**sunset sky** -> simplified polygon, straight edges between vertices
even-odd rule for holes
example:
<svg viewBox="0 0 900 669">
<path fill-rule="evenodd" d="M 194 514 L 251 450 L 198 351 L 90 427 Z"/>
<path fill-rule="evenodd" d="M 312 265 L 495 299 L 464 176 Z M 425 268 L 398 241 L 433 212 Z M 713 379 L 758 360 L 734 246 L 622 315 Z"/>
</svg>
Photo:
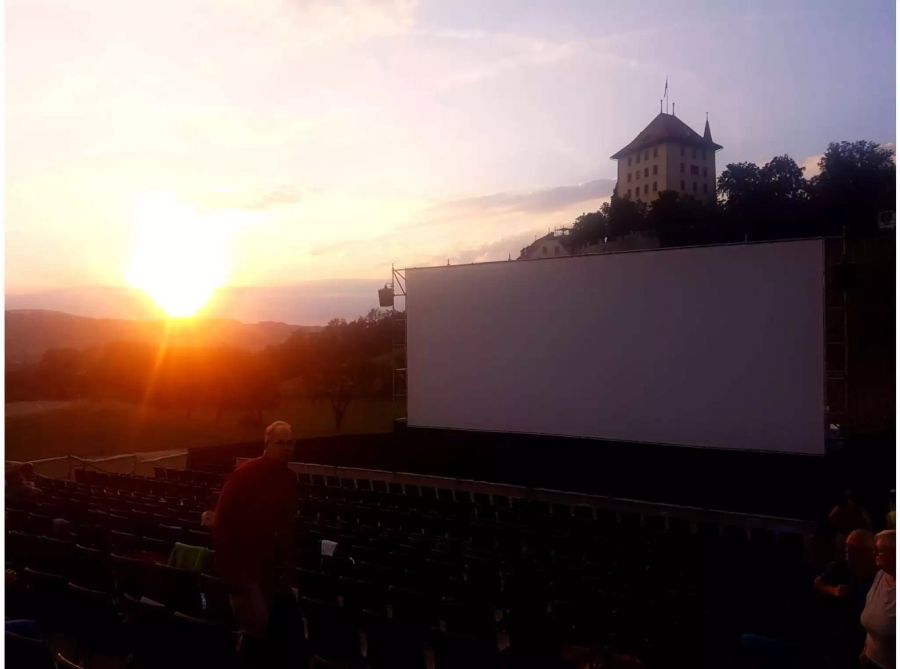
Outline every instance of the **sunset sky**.
<svg viewBox="0 0 900 669">
<path fill-rule="evenodd" d="M 609 159 L 657 114 L 666 76 L 678 116 L 700 132 L 708 110 L 714 139 L 725 147 L 717 156 L 717 169 L 732 161 L 763 161 L 783 152 L 811 166 L 830 140 L 895 141 L 895 18 L 893 1 L 540 2 L 306 2 L 299 0 L 160 0 L 141 3 L 119 0 L 6 0 L 6 291 L 8 295 L 129 284 L 153 238 L 179 238 L 172 247 L 193 258 L 216 253 L 212 268 L 229 287 L 319 286 L 319 298 L 335 286 L 353 286 L 360 298 L 333 315 L 354 316 L 375 304 L 372 287 L 389 278 L 391 262 L 404 266 L 508 258 L 537 236 L 599 206 L 612 189 L 616 165 Z M 271 310 L 225 313 L 236 317 L 323 320 L 320 314 Z"/>
</svg>

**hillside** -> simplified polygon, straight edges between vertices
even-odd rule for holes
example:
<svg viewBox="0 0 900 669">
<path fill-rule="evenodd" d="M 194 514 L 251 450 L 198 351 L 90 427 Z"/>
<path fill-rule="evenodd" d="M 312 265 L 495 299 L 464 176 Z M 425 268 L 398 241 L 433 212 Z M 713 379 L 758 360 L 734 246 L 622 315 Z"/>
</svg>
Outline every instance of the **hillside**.
<svg viewBox="0 0 900 669">
<path fill-rule="evenodd" d="M 248 324 L 226 319 L 203 319 L 168 325 L 166 321 L 158 320 L 153 321 L 88 318 L 55 311 L 41 310 L 7 310 L 5 314 L 5 328 L 6 362 L 8 366 L 36 361 L 47 350 L 57 348 L 69 348 L 81 350 L 105 345 L 109 343 L 126 341 L 155 344 L 168 337 L 170 344 L 182 346 L 227 346 L 255 350 L 283 342 L 294 332 L 305 327 L 277 322 L 264 322 Z"/>
</svg>

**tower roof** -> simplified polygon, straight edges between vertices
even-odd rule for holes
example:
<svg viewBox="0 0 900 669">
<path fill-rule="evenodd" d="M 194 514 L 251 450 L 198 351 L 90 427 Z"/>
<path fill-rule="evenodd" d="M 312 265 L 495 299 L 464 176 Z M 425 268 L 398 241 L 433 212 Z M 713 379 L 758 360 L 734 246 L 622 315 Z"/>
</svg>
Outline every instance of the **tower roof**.
<svg viewBox="0 0 900 669">
<path fill-rule="evenodd" d="M 627 145 L 611 156 L 611 159 L 619 159 L 631 153 L 665 141 L 676 141 L 697 146 L 697 147 L 715 150 L 724 148 L 712 141 L 711 134 L 703 138 L 682 121 L 673 115 L 665 113 L 660 113 Z M 708 120 L 705 133 L 709 131 Z"/>
</svg>

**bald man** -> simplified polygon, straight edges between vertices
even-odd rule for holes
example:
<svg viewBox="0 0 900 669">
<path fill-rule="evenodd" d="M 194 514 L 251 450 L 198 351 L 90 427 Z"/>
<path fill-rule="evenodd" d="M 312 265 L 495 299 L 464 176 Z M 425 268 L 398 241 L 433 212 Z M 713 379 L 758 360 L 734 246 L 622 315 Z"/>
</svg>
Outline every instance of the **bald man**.
<svg viewBox="0 0 900 669">
<path fill-rule="evenodd" d="M 865 601 L 865 596 L 877 571 L 873 551 L 876 537 L 869 530 L 858 529 L 851 532 L 845 541 L 845 559 L 836 561 L 830 564 L 824 573 L 815 579 L 814 586 L 818 593 L 830 598 L 847 600 L 859 609 L 856 614 L 860 612 Z"/>
<path fill-rule="evenodd" d="M 283 421 L 275 421 L 265 430 L 265 448 L 262 456 L 244 463 L 231 474 L 222 490 L 215 513 L 213 531 L 216 566 L 219 576 L 236 587 L 231 602 L 236 620 L 245 636 L 265 638 L 273 595 L 279 583 L 293 566 L 294 548 L 293 531 L 297 508 L 298 485 L 296 475 L 287 465 L 292 455 L 294 442 L 291 425 Z"/>
</svg>

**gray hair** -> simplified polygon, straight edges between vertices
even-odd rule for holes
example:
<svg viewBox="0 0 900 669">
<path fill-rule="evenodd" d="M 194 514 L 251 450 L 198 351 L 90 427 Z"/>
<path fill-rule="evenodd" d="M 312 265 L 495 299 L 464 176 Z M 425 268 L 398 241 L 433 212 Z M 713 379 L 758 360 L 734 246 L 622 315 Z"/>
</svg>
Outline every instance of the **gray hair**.
<svg viewBox="0 0 900 669">
<path fill-rule="evenodd" d="M 292 426 L 288 423 L 282 420 L 277 420 L 272 423 L 266 428 L 265 433 L 265 443 L 268 444 L 271 438 L 275 431 L 281 428 L 287 428 L 288 430 L 292 430 Z"/>
<path fill-rule="evenodd" d="M 888 545 L 892 548 L 895 548 L 895 530 L 885 530 L 878 533 L 875 538 L 877 544 L 880 540 L 884 544 Z"/>
</svg>

